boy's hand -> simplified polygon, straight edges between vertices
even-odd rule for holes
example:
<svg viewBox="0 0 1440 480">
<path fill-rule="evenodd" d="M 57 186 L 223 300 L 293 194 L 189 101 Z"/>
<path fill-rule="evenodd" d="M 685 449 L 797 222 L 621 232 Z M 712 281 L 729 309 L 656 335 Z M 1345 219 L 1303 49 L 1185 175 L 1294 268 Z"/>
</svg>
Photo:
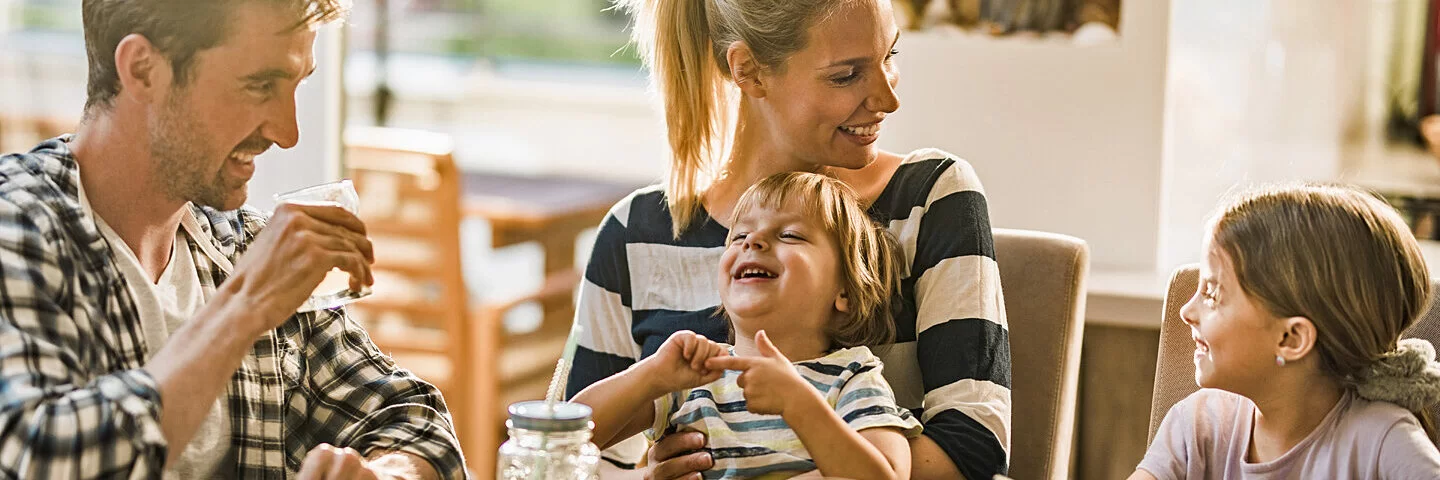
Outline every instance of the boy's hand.
<svg viewBox="0 0 1440 480">
<path fill-rule="evenodd" d="M 694 388 L 718 380 L 724 373 L 724 369 L 707 368 L 707 360 L 728 355 L 726 347 L 692 331 L 681 330 L 671 335 L 655 354 L 637 364 L 648 384 L 658 393 L 663 394 L 689 388 Z"/>
<path fill-rule="evenodd" d="M 743 372 L 737 380 L 738 385 L 742 388 L 748 411 L 759 414 L 774 414 L 783 416 L 792 402 L 806 398 L 796 393 L 801 392 L 815 393 L 814 388 L 805 381 L 786 357 L 769 340 L 762 329 L 755 335 L 755 343 L 761 357 L 740 357 L 732 356 L 713 358 L 705 363 L 708 368 L 720 370 L 737 370 Z"/>
</svg>

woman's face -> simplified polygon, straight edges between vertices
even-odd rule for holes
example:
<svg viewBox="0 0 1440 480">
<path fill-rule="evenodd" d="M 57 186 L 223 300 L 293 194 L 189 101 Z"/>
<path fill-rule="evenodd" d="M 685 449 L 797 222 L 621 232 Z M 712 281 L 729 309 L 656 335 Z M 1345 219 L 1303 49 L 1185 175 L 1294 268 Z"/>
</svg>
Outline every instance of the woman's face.
<svg viewBox="0 0 1440 480">
<path fill-rule="evenodd" d="M 773 144 L 799 163 L 855 169 L 869 165 L 877 156 L 876 146 L 883 119 L 899 107 L 895 92 L 898 76 L 893 60 L 898 33 L 889 1 L 853 1 L 809 29 L 805 48 L 790 56 L 780 68 L 763 70 L 760 75 L 766 94 L 755 102 L 761 118 L 760 124 Z"/>
</svg>

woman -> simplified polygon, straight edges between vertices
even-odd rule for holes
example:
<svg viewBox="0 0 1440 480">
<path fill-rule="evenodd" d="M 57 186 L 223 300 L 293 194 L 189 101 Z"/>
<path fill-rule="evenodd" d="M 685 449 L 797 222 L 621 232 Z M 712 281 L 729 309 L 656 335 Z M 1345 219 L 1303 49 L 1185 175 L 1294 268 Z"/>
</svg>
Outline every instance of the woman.
<svg viewBox="0 0 1440 480">
<path fill-rule="evenodd" d="M 888 0 L 626 0 L 622 3 L 636 18 L 634 35 L 662 98 L 673 159 L 667 184 L 640 190 L 615 206 L 601 227 L 581 288 L 577 320 L 585 329 L 569 381 L 569 394 L 625 369 L 656 350 L 676 330 L 692 330 L 714 339 L 727 338 L 713 272 L 725 247 L 729 216 L 740 194 L 763 177 L 789 170 L 829 174 L 849 184 L 864 200 L 872 217 L 888 226 L 904 247 L 908 270 L 895 313 L 897 342 L 878 349 L 899 404 L 913 410 L 925 423 L 924 435 L 912 441 L 913 478 L 987 478 L 1006 470 L 1010 432 L 1009 344 L 986 204 L 979 181 L 968 164 L 938 150 L 927 149 L 901 155 L 880 151 L 874 145 L 885 117 L 896 110 L 894 48 L 899 34 Z M 698 434 L 669 435 L 651 449 L 651 478 L 679 478 L 713 466 Z M 606 457 L 619 464 L 637 462 L 640 449 L 609 451 Z"/>
</svg>

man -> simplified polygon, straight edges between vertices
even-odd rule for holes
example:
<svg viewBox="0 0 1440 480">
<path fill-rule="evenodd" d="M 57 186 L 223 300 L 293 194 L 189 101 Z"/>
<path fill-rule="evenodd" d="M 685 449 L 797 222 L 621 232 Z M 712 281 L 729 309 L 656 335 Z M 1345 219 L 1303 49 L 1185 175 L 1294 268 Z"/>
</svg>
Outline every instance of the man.
<svg viewBox="0 0 1440 480">
<path fill-rule="evenodd" d="M 343 312 L 294 313 L 328 271 L 337 267 L 351 274 L 353 288 L 370 282 L 371 245 L 360 221 L 339 207 L 282 205 L 271 219 L 243 205 L 256 156 L 275 144 L 287 149 L 298 142 L 294 95 L 300 81 L 314 70 L 313 47 L 317 27 L 345 16 L 345 0 L 84 0 L 83 13 L 90 72 L 85 117 L 75 134 L 45 142 L 29 153 L 0 158 L 0 478 L 172 477 L 177 478 L 449 478 L 465 476 L 450 417 L 437 389 L 395 366 Z"/>
</svg>

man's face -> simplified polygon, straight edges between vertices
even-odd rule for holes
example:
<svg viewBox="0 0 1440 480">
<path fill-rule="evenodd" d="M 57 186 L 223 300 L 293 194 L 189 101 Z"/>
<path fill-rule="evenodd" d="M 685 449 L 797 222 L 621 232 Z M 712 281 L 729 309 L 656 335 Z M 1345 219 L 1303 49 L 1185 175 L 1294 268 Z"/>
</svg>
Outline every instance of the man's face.
<svg viewBox="0 0 1440 480">
<path fill-rule="evenodd" d="M 226 37 L 217 47 L 197 52 L 187 81 L 182 85 L 173 84 L 152 115 L 149 126 L 151 151 L 157 178 L 170 198 L 230 211 L 243 205 L 248 195 L 248 182 L 255 170 L 254 158 L 273 145 L 291 149 L 299 140 L 294 93 L 302 80 L 314 71 L 313 47 L 317 32 L 310 28 L 285 31 L 296 19 L 286 11 L 260 2 L 244 2 L 234 8 Z"/>
</svg>

